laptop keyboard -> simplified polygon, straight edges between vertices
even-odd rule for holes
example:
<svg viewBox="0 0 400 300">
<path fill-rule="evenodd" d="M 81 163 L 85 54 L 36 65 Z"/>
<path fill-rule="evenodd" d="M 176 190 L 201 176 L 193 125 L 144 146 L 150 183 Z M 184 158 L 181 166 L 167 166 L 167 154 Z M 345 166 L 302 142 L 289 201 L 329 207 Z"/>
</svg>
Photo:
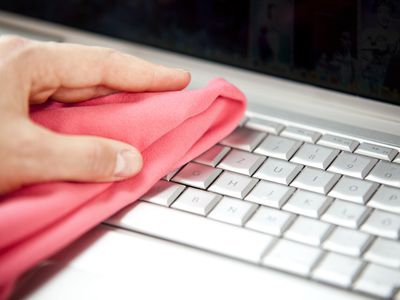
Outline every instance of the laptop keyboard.
<svg viewBox="0 0 400 300">
<path fill-rule="evenodd" d="M 170 240 L 298 275 L 339 287 L 383 298 L 395 297 L 400 287 L 400 154 L 393 148 L 302 128 L 288 126 L 272 121 L 248 117 L 232 134 L 188 164 L 164 177 L 124 216 L 107 220 L 108 224 L 153 235 Z"/>
</svg>

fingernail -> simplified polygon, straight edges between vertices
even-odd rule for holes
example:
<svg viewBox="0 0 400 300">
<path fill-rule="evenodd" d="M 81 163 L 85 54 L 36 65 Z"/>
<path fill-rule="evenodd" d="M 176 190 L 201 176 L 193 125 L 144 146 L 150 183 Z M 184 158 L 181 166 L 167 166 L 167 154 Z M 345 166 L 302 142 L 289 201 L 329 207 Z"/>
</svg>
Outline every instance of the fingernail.
<svg viewBox="0 0 400 300">
<path fill-rule="evenodd" d="M 134 175 L 138 172 L 139 172 L 142 166 L 142 159 L 139 154 L 135 151 L 125 149 L 118 152 L 116 158 L 116 162 L 115 166 L 114 175 L 118 177 L 128 177 Z"/>
</svg>

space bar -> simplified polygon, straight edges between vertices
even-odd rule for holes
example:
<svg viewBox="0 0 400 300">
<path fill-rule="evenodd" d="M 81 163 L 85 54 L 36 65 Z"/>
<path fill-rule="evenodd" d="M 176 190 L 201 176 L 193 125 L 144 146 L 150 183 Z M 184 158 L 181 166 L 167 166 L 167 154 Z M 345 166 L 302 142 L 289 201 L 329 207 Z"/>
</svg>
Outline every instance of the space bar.
<svg viewBox="0 0 400 300">
<path fill-rule="evenodd" d="M 158 237 L 180 243 L 229 256 L 255 263 L 259 263 L 263 254 L 272 243 L 274 238 L 268 235 L 212 220 L 206 218 L 181 211 L 146 202 L 140 201 L 115 215 L 105 222 L 107 224 L 134 231 Z"/>
</svg>

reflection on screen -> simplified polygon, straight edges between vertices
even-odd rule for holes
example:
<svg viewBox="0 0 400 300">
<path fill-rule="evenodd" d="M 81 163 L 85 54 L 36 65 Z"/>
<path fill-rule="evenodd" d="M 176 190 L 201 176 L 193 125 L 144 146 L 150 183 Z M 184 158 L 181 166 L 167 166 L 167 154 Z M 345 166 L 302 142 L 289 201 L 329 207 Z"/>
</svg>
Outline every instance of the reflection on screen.
<svg viewBox="0 0 400 300">
<path fill-rule="evenodd" d="M 385 101 L 400 104 L 400 0 L 263 0 L 241 1 L 211 0 L 213 1 L 151 0 L 77 0 L 49 1 L 2 0 L 0 8 L 34 16 L 80 28 L 151 45 L 283 77 Z"/>
</svg>

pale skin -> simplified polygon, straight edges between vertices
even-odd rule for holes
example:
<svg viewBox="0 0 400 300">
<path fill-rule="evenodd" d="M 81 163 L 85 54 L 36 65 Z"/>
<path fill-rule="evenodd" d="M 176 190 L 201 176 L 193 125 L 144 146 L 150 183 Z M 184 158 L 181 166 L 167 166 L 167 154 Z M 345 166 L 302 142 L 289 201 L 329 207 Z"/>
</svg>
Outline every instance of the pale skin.
<svg viewBox="0 0 400 300">
<path fill-rule="evenodd" d="M 67 135 L 54 132 L 29 120 L 29 105 L 42 103 L 49 100 L 69 103 L 82 101 L 95 97 L 122 91 L 135 92 L 180 90 L 187 86 L 190 80 L 190 74 L 185 70 L 169 68 L 151 63 L 130 55 L 124 54 L 111 49 L 70 44 L 32 41 L 13 36 L 2 36 L 0 40 L 0 194 L 11 192 L 23 186 L 35 183 L 64 180 L 82 182 L 101 182 L 122 180 L 135 175 L 141 170 L 143 164 L 140 152 L 131 145 L 115 140 L 92 136 Z"/>
</svg>

